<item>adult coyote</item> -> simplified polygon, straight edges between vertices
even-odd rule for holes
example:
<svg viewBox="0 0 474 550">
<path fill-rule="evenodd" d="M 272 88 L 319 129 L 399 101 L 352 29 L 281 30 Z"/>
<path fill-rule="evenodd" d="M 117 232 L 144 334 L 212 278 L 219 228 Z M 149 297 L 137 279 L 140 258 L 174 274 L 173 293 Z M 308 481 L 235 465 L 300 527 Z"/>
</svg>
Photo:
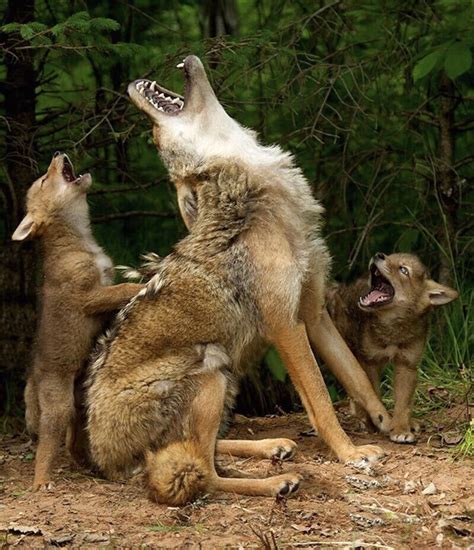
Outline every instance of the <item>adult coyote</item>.
<svg viewBox="0 0 474 550">
<path fill-rule="evenodd" d="M 322 208 L 312 196 L 309 185 L 289 155 L 277 147 L 260 146 L 254 133 L 244 128 L 228 116 L 214 94 L 200 59 L 191 55 L 184 60 L 185 94 L 184 98 L 148 80 L 137 80 L 129 86 L 130 99 L 152 119 L 155 143 L 177 189 L 180 208 L 190 232 L 157 267 L 145 290 L 124 310 L 99 350 L 92 367 L 88 394 L 91 449 L 96 463 L 108 477 L 120 477 L 145 456 L 151 493 L 156 500 L 177 504 L 185 502 L 202 491 L 224 490 L 257 495 L 289 494 L 297 488 L 300 478 L 289 473 L 265 479 L 227 479 L 219 477 L 214 468 L 216 438 L 225 401 L 233 391 L 232 377 L 244 349 L 259 335 L 273 343 L 280 352 L 312 423 L 342 462 L 365 463 L 383 454 L 376 446 L 355 447 L 339 425 L 310 345 L 310 340 L 354 398 L 368 412 L 376 426 L 387 431 L 390 419 L 366 377 L 323 309 L 329 254 L 319 232 Z M 274 451 L 290 455 L 293 445 L 288 439 L 262 442 L 218 441 L 217 452 L 270 456 Z"/>
</svg>

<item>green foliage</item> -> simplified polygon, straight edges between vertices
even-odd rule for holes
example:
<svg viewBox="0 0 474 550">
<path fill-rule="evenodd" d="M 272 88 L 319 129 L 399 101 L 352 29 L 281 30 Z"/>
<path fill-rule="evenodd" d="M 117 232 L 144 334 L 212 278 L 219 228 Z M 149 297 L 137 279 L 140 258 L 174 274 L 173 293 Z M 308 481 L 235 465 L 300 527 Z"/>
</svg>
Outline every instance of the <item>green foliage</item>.
<svg viewBox="0 0 474 550">
<path fill-rule="evenodd" d="M 326 207 L 325 235 L 334 259 L 333 276 L 346 281 L 362 273 L 374 251 L 406 250 L 418 253 L 437 277 L 447 260 L 456 282 L 468 290 L 473 288 L 473 161 L 474 78 L 472 60 L 474 17 L 471 0 L 437 0 L 428 4 L 397 1 L 289 2 L 282 0 L 238 0 L 239 32 L 232 35 L 204 36 L 208 14 L 197 0 L 173 2 L 142 0 L 132 3 L 94 1 L 83 3 L 59 0 L 52 4 L 37 0 L 34 21 L 1 25 L 3 61 L 28 52 L 32 54 L 36 73 L 35 127 L 28 130 L 34 142 L 29 149 L 32 180 L 46 169 L 53 150 L 66 150 L 76 162 L 78 171 L 91 170 L 94 182 L 90 197 L 95 233 L 117 263 L 135 265 L 144 251 L 168 252 L 185 231 L 176 208 L 176 197 L 150 138 L 150 123 L 127 100 L 126 85 L 139 76 L 150 76 L 170 89 L 183 90 L 182 74 L 174 67 L 188 53 L 200 54 L 211 67 L 210 77 L 217 93 L 231 116 L 258 131 L 264 143 L 277 142 L 292 153 Z M 438 186 L 447 162 L 441 155 L 440 122 L 445 101 L 453 96 L 456 110 L 452 113 L 454 158 L 448 168 L 454 182 L 450 193 L 457 200 L 451 216 L 449 198 L 441 193 Z M 7 116 L 0 88 L 0 155 L 6 159 L 6 144 L 18 133 Z M 447 355 L 458 360 L 460 352 L 447 331 L 443 333 L 426 369 L 434 368 L 434 358 Z M 264 359 L 280 392 L 287 375 L 275 350 Z M 6 201 L 0 202 L 0 234 L 7 239 L 12 208 Z M 461 319 L 455 326 L 465 326 L 462 349 L 472 349 L 472 329 Z M 454 92 L 444 92 L 446 76 L 454 82 Z M 460 310 L 469 306 L 465 292 L 458 301 Z M 12 375 L 8 388 L 20 387 L 19 380 Z M 119 215 L 130 211 L 147 213 L 124 218 Z M 7 74 L 4 63 L 0 68 L 3 79 Z M 17 196 L 14 204 L 21 204 L 25 197 Z"/>
<path fill-rule="evenodd" d="M 426 76 L 430 74 L 437 65 L 439 65 L 441 58 L 442 58 L 443 50 L 438 47 L 435 51 L 427 55 L 417 62 L 413 70 L 413 78 L 415 82 Z"/>
<path fill-rule="evenodd" d="M 469 70 L 472 64 L 472 54 L 470 49 L 464 42 L 456 42 L 450 46 L 447 51 L 444 63 L 444 68 L 448 77 L 454 80 Z"/>
<path fill-rule="evenodd" d="M 285 382 L 287 377 L 287 371 L 284 364 L 275 348 L 271 347 L 266 354 L 264 360 L 266 365 L 276 380 L 281 382 Z"/>
</svg>

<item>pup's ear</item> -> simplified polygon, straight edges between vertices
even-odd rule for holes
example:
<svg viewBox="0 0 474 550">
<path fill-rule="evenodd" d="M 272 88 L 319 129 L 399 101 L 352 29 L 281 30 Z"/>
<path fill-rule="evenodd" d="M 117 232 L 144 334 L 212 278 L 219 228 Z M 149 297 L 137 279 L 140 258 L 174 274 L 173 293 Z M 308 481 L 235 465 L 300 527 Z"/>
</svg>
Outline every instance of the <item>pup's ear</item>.
<svg viewBox="0 0 474 550">
<path fill-rule="evenodd" d="M 36 234 L 38 229 L 38 225 L 30 214 L 27 214 L 16 229 L 12 236 L 12 240 L 17 241 L 22 241 L 26 239 L 32 238 Z"/>
<path fill-rule="evenodd" d="M 436 282 L 431 279 L 427 281 L 427 289 L 428 297 L 430 301 L 431 305 L 436 306 L 447 304 L 456 299 L 460 295 L 457 291 L 451 288 Z"/>
</svg>

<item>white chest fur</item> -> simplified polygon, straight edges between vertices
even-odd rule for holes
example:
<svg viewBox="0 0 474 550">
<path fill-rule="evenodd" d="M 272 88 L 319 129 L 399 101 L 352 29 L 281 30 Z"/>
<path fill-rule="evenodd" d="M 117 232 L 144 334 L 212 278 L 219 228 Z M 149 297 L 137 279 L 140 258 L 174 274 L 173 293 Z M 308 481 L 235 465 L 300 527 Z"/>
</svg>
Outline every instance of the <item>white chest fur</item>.
<svg viewBox="0 0 474 550">
<path fill-rule="evenodd" d="M 85 198 L 80 197 L 76 202 L 71 204 L 69 209 L 65 211 L 66 218 L 71 225 L 75 227 L 80 234 L 83 244 L 88 251 L 92 253 L 97 268 L 100 274 L 101 285 L 105 286 L 113 283 L 113 264 L 111 260 L 97 243 L 94 238 L 91 231 L 88 206 Z"/>
<path fill-rule="evenodd" d="M 101 285 L 105 286 L 113 283 L 113 264 L 110 258 L 105 254 L 103 250 L 94 240 L 92 236 L 90 236 L 90 239 L 85 239 L 86 246 L 91 252 L 93 254 L 96 266 L 99 271 L 100 275 Z"/>
</svg>

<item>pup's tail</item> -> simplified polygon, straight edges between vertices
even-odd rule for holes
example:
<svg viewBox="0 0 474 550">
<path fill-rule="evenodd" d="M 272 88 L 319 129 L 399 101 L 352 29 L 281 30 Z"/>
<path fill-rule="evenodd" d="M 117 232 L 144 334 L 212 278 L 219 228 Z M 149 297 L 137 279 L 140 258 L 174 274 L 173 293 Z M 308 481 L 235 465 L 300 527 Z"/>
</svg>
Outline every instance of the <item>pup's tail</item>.
<svg viewBox="0 0 474 550">
<path fill-rule="evenodd" d="M 151 500 L 171 505 L 183 505 L 192 501 L 201 495 L 205 494 L 210 482 L 211 471 L 200 450 L 195 443 L 188 441 L 174 443 L 156 452 L 148 451 L 146 455 L 146 469 L 147 483 Z"/>
</svg>

